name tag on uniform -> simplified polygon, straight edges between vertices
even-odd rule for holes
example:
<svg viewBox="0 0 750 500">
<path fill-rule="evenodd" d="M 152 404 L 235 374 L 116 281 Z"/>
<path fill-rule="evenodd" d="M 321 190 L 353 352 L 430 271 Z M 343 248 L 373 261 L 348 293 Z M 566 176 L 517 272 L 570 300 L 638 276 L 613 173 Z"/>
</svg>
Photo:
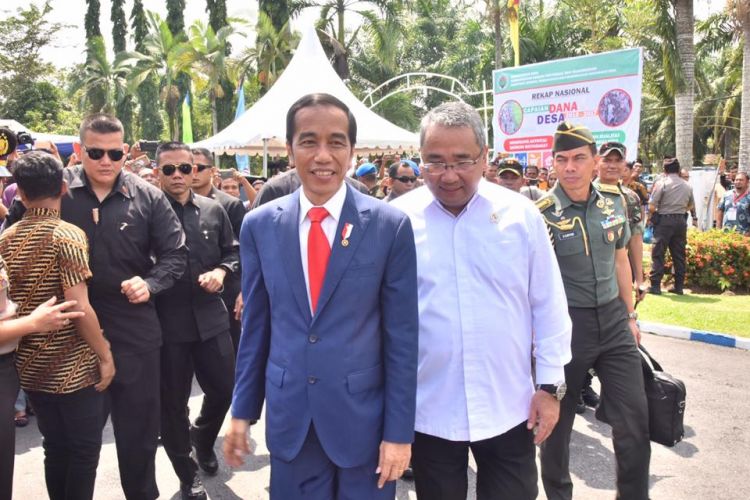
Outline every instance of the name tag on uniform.
<svg viewBox="0 0 750 500">
<path fill-rule="evenodd" d="M 571 231 L 569 232 L 562 232 L 557 234 L 557 236 L 560 241 L 565 241 L 580 236 L 580 233 L 577 231 Z"/>
<path fill-rule="evenodd" d="M 737 209 L 736 207 L 732 207 L 728 209 L 726 213 L 726 217 L 728 221 L 736 221 L 737 219 Z"/>
<path fill-rule="evenodd" d="M 601 223 L 603 229 L 608 229 L 623 223 L 626 222 L 626 218 L 622 215 L 611 215 L 604 219 Z"/>
</svg>

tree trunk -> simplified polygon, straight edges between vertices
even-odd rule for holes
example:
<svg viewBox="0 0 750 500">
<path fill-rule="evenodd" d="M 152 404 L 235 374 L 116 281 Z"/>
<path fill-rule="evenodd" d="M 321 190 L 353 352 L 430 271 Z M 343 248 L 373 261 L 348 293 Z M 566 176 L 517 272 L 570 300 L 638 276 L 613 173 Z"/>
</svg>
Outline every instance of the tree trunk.
<svg viewBox="0 0 750 500">
<path fill-rule="evenodd" d="M 743 51 L 742 84 L 741 110 L 740 131 L 739 158 L 738 160 L 739 170 L 745 172 L 750 172 L 750 19 L 746 19 L 743 23 Z"/>
<path fill-rule="evenodd" d="M 503 56 L 502 45 L 503 41 L 502 36 L 502 22 L 501 15 L 500 0 L 493 0 L 492 10 L 492 14 L 494 26 L 495 62 L 495 69 L 501 69 L 503 66 Z"/>
<path fill-rule="evenodd" d="M 212 127 L 213 135 L 216 135 L 219 131 L 218 124 L 217 101 L 216 97 L 212 93 L 210 100 L 211 111 L 212 119 Z"/>
<path fill-rule="evenodd" d="M 676 0 L 675 5 L 676 46 L 681 67 L 684 83 L 677 91 L 675 95 L 675 134 L 676 156 L 680 163 L 681 167 L 689 169 L 693 167 L 693 136 L 694 132 L 693 121 L 694 90 L 695 78 L 694 74 L 695 66 L 694 31 L 693 0 Z"/>
</svg>

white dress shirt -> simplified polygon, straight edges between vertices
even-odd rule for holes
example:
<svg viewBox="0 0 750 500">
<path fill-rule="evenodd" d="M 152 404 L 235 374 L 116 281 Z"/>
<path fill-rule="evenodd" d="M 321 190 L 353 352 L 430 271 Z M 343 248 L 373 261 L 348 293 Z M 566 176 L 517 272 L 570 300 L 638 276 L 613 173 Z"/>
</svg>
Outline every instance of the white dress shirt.
<svg viewBox="0 0 750 500">
<path fill-rule="evenodd" d="M 306 196 L 302 187 L 300 189 L 300 197 L 299 232 L 301 257 L 308 299 L 312 313 L 312 306 L 311 302 L 308 266 L 308 239 L 311 223 L 308 213 L 311 208 L 316 207 Z M 341 187 L 322 207 L 328 211 L 329 215 L 321 222 L 321 226 L 331 248 L 333 243 L 346 196 L 346 183 L 342 183 Z"/>
<path fill-rule="evenodd" d="M 419 321 L 419 352 L 416 431 L 452 441 L 479 441 L 500 435 L 527 420 L 534 387 L 531 371 L 532 345 L 536 363 L 536 383 L 554 384 L 564 380 L 564 366 L 570 359 L 571 326 L 562 280 L 546 227 L 538 210 L 529 199 L 503 187 L 481 180 L 476 194 L 458 216 L 454 216 L 437 201 L 426 186 L 404 195 L 390 203 L 410 216 L 415 236 L 418 270 Z"/>
</svg>

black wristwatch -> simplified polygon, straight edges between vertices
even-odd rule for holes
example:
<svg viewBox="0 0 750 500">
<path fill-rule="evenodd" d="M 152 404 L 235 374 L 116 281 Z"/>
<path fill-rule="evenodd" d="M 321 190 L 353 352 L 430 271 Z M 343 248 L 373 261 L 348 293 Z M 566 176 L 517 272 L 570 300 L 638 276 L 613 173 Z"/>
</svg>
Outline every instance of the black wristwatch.
<svg viewBox="0 0 750 500">
<path fill-rule="evenodd" d="M 537 390 L 542 390 L 549 393 L 555 397 L 559 402 L 563 399 L 566 393 L 567 387 L 566 383 L 563 381 L 556 384 L 539 384 L 536 386 Z"/>
</svg>

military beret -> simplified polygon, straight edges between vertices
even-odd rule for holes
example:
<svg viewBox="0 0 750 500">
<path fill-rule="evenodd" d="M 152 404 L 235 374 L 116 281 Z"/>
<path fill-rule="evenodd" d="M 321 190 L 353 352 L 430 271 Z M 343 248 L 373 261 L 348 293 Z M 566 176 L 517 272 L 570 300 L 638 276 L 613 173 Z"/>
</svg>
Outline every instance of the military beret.
<svg viewBox="0 0 750 500">
<path fill-rule="evenodd" d="M 15 133 L 11 130 L 5 127 L 0 127 L 0 158 L 10 154 L 16 150 L 17 144 L 17 138 Z"/>
<path fill-rule="evenodd" d="M 589 145 L 595 144 L 595 140 L 590 130 L 586 127 L 582 125 L 574 125 L 566 121 L 559 125 L 554 136 L 553 149 L 554 152 L 566 151 Z"/>
<path fill-rule="evenodd" d="M 364 163 L 356 169 L 355 174 L 358 178 L 368 175 L 377 173 L 377 168 L 374 164 L 370 163 Z"/>
<path fill-rule="evenodd" d="M 502 173 L 507 171 L 512 172 L 519 176 L 523 176 L 523 167 L 521 163 L 517 159 L 513 158 L 505 158 L 499 162 L 498 167 L 498 175 L 502 174 Z"/>
</svg>

